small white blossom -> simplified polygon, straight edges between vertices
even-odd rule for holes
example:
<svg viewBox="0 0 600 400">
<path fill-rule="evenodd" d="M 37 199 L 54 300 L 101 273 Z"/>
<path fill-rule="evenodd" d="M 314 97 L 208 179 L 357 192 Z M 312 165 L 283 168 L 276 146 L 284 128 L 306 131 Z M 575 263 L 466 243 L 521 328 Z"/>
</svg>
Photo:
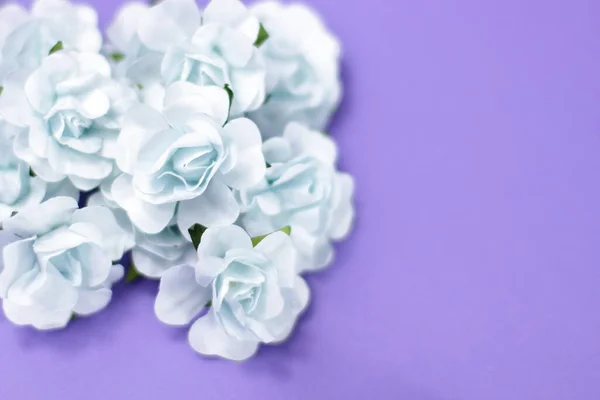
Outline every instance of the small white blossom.
<svg viewBox="0 0 600 400">
<path fill-rule="evenodd" d="M 342 90 L 340 78 L 340 43 L 326 28 L 318 16 L 308 7 L 298 4 L 289 5 L 273 2 L 260 2 L 251 8 L 251 12 L 258 17 L 270 37 L 259 48 L 267 63 L 267 74 L 266 83 L 267 99 L 265 104 L 248 116 L 257 123 L 265 137 L 280 135 L 287 124 L 293 121 L 301 123 L 313 129 L 321 131 L 325 129 L 340 100 Z"/>
</svg>

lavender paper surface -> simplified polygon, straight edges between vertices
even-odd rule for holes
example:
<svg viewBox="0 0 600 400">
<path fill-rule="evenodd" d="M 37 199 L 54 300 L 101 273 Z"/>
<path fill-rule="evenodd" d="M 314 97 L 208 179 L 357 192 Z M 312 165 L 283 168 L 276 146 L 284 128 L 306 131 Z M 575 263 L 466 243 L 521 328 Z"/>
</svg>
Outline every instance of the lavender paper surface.
<svg viewBox="0 0 600 400">
<path fill-rule="evenodd" d="M 157 284 L 150 282 L 119 288 L 107 311 L 92 318 L 78 320 L 63 332 L 41 333 L 15 327 L 0 317 L 0 399 L 207 399 L 274 399 L 541 400 L 600 399 L 600 23 L 600 1 L 584 0 L 397 0 L 346 1 L 310 0 L 341 39 L 345 49 L 345 101 L 330 131 L 339 142 L 342 168 L 356 176 L 358 222 L 351 238 L 339 246 L 336 263 L 325 273 L 312 277 L 313 303 L 291 341 L 282 346 L 263 348 L 255 359 L 243 364 L 201 359 L 187 346 L 185 331 L 161 325 L 152 314 Z M 95 0 L 104 25 L 123 0 Z"/>
</svg>

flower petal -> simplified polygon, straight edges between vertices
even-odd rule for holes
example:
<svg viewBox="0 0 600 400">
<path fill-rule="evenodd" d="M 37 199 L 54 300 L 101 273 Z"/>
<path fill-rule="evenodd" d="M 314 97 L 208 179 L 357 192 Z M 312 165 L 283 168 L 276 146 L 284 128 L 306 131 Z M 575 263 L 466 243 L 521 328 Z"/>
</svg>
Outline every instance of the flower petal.
<svg viewBox="0 0 600 400">
<path fill-rule="evenodd" d="M 278 272 L 279 284 L 283 287 L 291 287 L 294 282 L 294 278 L 296 274 L 296 253 L 292 242 L 289 236 L 283 232 L 277 231 L 264 238 L 255 248 L 256 250 L 261 252 L 269 258 Z"/>
<path fill-rule="evenodd" d="M 35 241 L 35 236 L 27 239 L 15 241 L 5 246 L 2 251 L 3 264 L 2 272 L 0 274 L 0 297 L 6 298 L 8 291 L 13 284 L 23 275 L 34 269 L 37 261 L 36 256 L 33 250 L 33 245 Z"/>
<path fill-rule="evenodd" d="M 41 306 L 37 305 L 22 306 L 14 303 L 8 300 L 3 300 L 3 309 L 6 316 L 10 321 L 17 325 L 31 325 L 37 329 L 42 330 L 58 329 L 63 328 L 67 325 L 70 320 L 72 315 L 72 311 L 68 309 L 56 310 L 49 310 Z"/>
<path fill-rule="evenodd" d="M 316 158 L 325 164 L 333 166 L 337 159 L 337 147 L 334 141 L 329 137 L 317 131 L 312 130 L 303 125 L 293 122 L 287 125 L 284 132 L 284 138 L 289 141 L 296 155 L 300 154 L 309 155 Z"/>
<path fill-rule="evenodd" d="M 174 214 L 177 203 L 171 203 L 156 205 L 148 203 L 136 197 L 133 189 L 131 177 L 122 173 L 113 183 L 111 187 L 111 192 L 115 202 L 126 211 L 129 217 L 136 226 L 144 232 L 153 234 L 162 231 L 170 222 Z"/>
<path fill-rule="evenodd" d="M 72 218 L 72 222 L 86 222 L 94 225 L 102 232 L 102 242 L 103 246 L 113 261 L 119 260 L 125 251 L 129 250 L 134 244 L 132 236 L 119 225 L 115 216 L 107 207 L 99 206 L 89 206 L 82 209 L 75 211 Z"/>
<path fill-rule="evenodd" d="M 181 265 L 172 268 L 165 272 L 162 277 L 160 282 L 159 289 L 155 304 L 155 312 L 158 319 L 167 324 L 174 325 L 184 325 L 190 322 L 205 306 L 207 302 L 211 299 L 212 293 L 211 289 L 198 285 L 194 278 L 194 267 L 187 265 Z"/>
<path fill-rule="evenodd" d="M 105 308 L 110 302 L 112 295 L 112 290 L 105 288 L 99 288 L 95 289 L 80 289 L 77 303 L 73 310 L 77 314 L 85 316 L 93 314 Z"/>
<path fill-rule="evenodd" d="M 217 86 L 200 86 L 184 81 L 180 81 L 172 84 L 167 88 L 165 98 L 165 106 L 168 107 L 175 104 L 182 106 L 187 105 L 190 110 L 194 110 L 193 104 L 195 107 L 195 113 L 203 112 L 211 116 L 219 126 L 223 126 L 228 118 L 229 110 L 229 98 L 225 89 Z M 172 119 L 167 114 L 167 119 L 173 123 Z M 194 114 L 190 112 L 187 115 Z"/>
<path fill-rule="evenodd" d="M 150 49 L 160 51 L 166 51 L 169 46 L 185 40 L 199 27 L 201 19 L 200 11 L 194 0 L 166 0 L 149 9 L 146 15 L 139 21 L 138 28 L 138 34 L 143 43 Z"/>
<path fill-rule="evenodd" d="M 349 174 L 343 173 L 337 173 L 335 179 L 336 190 L 338 198 L 338 203 L 333 213 L 332 223 L 329 234 L 332 239 L 340 241 L 350 232 L 354 218 L 354 207 L 352 203 L 352 199 L 354 192 L 354 180 Z"/>
<path fill-rule="evenodd" d="M 169 129 L 169 125 L 161 113 L 146 105 L 139 105 L 131 108 L 126 114 L 124 118 L 121 132 L 117 141 L 117 145 L 120 150 L 116 157 L 116 161 L 120 169 L 124 172 L 129 173 L 133 173 L 138 157 L 139 153 L 142 148 L 152 137 L 161 132 Z"/>
<path fill-rule="evenodd" d="M 177 223 L 184 236 L 189 237 L 187 230 L 193 225 L 198 223 L 207 227 L 216 226 L 224 226 L 232 224 L 238 218 L 239 212 L 239 207 L 230 189 L 224 183 L 217 179 L 213 179 L 202 195 L 194 199 L 180 202 L 178 212 Z"/>
<path fill-rule="evenodd" d="M 222 326 L 217 320 L 212 310 L 205 316 L 199 319 L 194 323 L 189 332 L 188 339 L 193 349 L 199 353 L 206 355 L 216 355 L 230 360 L 241 361 L 249 358 L 255 353 L 258 347 L 258 341 L 239 340 L 228 335 Z"/>
<path fill-rule="evenodd" d="M 19 126 L 27 126 L 30 120 L 33 119 L 33 112 L 27 99 L 23 88 L 27 79 L 31 72 L 28 70 L 19 70 L 10 74 L 4 79 L 2 95 L 0 97 L 0 113 L 5 120 L 12 124 Z"/>
<path fill-rule="evenodd" d="M 251 239 L 244 229 L 236 225 L 228 225 L 230 226 L 214 227 L 208 228 L 203 234 L 198 249 L 198 254 L 202 256 L 210 256 L 224 258 L 228 250 L 233 249 L 252 249 L 252 244 Z"/>
<path fill-rule="evenodd" d="M 293 287 L 284 291 L 283 293 L 286 300 L 286 305 L 284 311 L 280 313 L 277 317 L 271 319 L 266 323 L 266 327 L 275 339 L 273 343 L 278 343 L 287 339 L 293 330 L 295 324 L 299 315 L 306 309 L 310 299 L 310 289 L 302 277 L 296 276 Z"/>
<path fill-rule="evenodd" d="M 74 211 L 78 208 L 78 204 L 73 198 L 67 197 L 55 197 L 43 203 L 25 208 L 15 216 L 3 222 L 4 229 L 23 237 L 43 234 L 61 225 L 68 223 Z"/>
<path fill-rule="evenodd" d="M 222 135 L 230 145 L 230 150 L 235 156 L 236 162 L 232 169 L 223 173 L 223 179 L 226 184 L 234 188 L 239 189 L 250 187 L 257 183 L 264 177 L 266 170 L 266 165 L 262 150 L 262 141 L 260 133 L 257 126 L 250 120 L 245 118 L 240 118 L 232 121 L 225 125 Z"/>
</svg>

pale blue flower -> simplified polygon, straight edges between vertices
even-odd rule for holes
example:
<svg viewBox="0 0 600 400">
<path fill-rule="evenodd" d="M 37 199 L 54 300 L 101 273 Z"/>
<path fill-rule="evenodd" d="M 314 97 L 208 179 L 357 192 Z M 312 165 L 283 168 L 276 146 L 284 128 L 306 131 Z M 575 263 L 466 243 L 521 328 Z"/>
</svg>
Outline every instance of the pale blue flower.
<svg viewBox="0 0 600 400">
<path fill-rule="evenodd" d="M 77 201 L 67 197 L 56 197 L 37 205 L 29 206 L 4 222 L 2 234 L 5 240 L 9 236 L 9 243 L 2 248 L 3 262 L 0 274 L 0 296 L 3 300 L 3 309 L 9 320 L 18 325 L 30 325 L 38 329 L 55 329 L 65 327 L 73 315 L 90 315 L 103 309 L 110 301 L 112 294 L 111 285 L 123 276 L 123 266 L 111 263 L 121 258 L 124 244 L 115 239 L 122 236 L 122 232 L 109 209 L 105 207 L 89 207 L 78 210 Z"/>
<path fill-rule="evenodd" d="M 310 296 L 309 289 L 304 280 L 296 274 L 294 248 L 288 236 L 282 232 L 276 232 L 266 237 L 254 248 L 248 235 L 241 227 L 233 226 L 210 228 L 204 232 L 197 251 L 197 262 L 193 264 L 184 264 L 170 269 L 162 276 L 155 305 L 156 315 L 162 322 L 173 325 L 185 325 L 191 322 L 210 301 L 210 310 L 193 324 L 189 332 L 189 342 L 196 351 L 205 355 L 213 355 L 235 360 L 243 360 L 252 356 L 260 343 L 276 343 L 285 340 L 291 332 L 298 316 L 307 306 Z"/>
<path fill-rule="evenodd" d="M 259 19 L 270 36 L 259 49 L 267 64 L 266 88 L 267 100 L 265 104 L 248 116 L 257 123 L 264 137 L 280 135 L 288 122 L 296 121 L 320 131 L 325 129 L 340 100 L 342 89 L 340 78 L 340 43 L 326 28 L 318 15 L 308 7 L 298 4 L 288 5 L 271 1 L 258 3 L 251 8 L 251 12 Z"/>
<path fill-rule="evenodd" d="M 243 214 L 240 219 L 241 224 L 253 237 L 268 233 L 291 225 L 291 235 L 300 257 L 298 265 L 300 271 L 313 270 L 325 267 L 331 262 L 333 255 L 332 240 L 341 240 L 349 233 L 354 216 L 352 200 L 354 185 L 352 177 L 347 174 L 336 171 L 337 147 L 332 139 L 323 134 L 296 123 L 292 123 L 287 126 L 282 137 L 275 137 L 266 141 L 263 146 L 265 158 L 270 165 L 262 181 L 251 188 L 236 192 Z"/>
<path fill-rule="evenodd" d="M 188 236 L 187 229 L 196 223 L 206 226 L 225 225 L 235 221 L 239 213 L 239 208 L 231 189 L 241 189 L 254 185 L 264 176 L 265 163 L 261 147 L 261 136 L 255 124 L 244 118 L 235 119 L 226 123 L 228 116 L 229 99 L 226 90 L 213 86 L 202 87 L 186 82 L 177 82 L 167 88 L 163 114 L 146 105 L 135 106 L 125 116 L 121 133 L 118 140 L 116 161 L 123 174 L 116 178 L 110 189 L 112 199 L 125 210 L 137 229 L 143 232 L 153 234 L 160 232 L 175 221 L 184 235 Z"/>
<path fill-rule="evenodd" d="M 80 190 L 91 190 L 113 172 L 115 147 L 121 124 L 122 114 L 138 100 L 134 91 L 110 78 L 110 66 L 104 57 L 97 54 L 76 52 L 63 50 L 46 57 L 38 68 L 33 71 L 21 70 L 11 74 L 5 79 L 4 90 L 0 98 L 0 112 L 6 120 L 25 129 L 16 136 L 14 146 L 16 156 L 29 164 L 36 175 L 48 182 L 57 182 L 67 178 Z"/>
<path fill-rule="evenodd" d="M 157 95 L 156 84 L 166 86 L 177 81 L 185 81 L 201 85 L 228 86 L 234 94 L 231 109 L 233 115 L 257 109 L 265 100 L 265 66 L 262 58 L 254 44 L 259 34 L 259 23 L 239 0 L 212 0 L 202 14 L 193 0 L 166 0 L 151 8 L 135 3 L 123 7 L 108 30 L 108 35 L 113 51 L 124 56 L 116 68 L 135 84 L 140 84 L 142 92 L 150 91 L 152 95 L 144 96 L 153 105 Z"/>
<path fill-rule="evenodd" d="M 37 177 L 31 176 L 29 165 L 17 158 L 13 152 L 13 141 L 14 137 L 21 129 L 5 122 L 0 119 L 0 227 L 4 220 L 8 218 L 14 213 L 28 206 L 39 203 L 48 198 L 60 195 L 68 196 L 78 200 L 79 192 L 67 180 L 49 184 Z"/>
<path fill-rule="evenodd" d="M 85 52 L 98 52 L 102 44 L 102 35 L 98 28 L 98 20 L 96 11 L 91 7 L 79 4 L 74 4 L 65 0 L 38 0 L 33 5 L 30 13 L 21 6 L 16 4 L 3 5 L 0 9 L 0 86 L 7 74 L 23 69 L 30 69 L 39 66 L 54 45 L 59 41 L 63 43 L 63 48 Z"/>
</svg>

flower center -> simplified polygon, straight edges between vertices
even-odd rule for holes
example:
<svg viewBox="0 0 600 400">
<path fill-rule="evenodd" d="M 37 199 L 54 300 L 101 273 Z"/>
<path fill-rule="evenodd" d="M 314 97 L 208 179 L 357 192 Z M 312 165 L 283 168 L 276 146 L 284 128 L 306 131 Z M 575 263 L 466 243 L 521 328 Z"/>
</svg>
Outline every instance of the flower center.
<svg viewBox="0 0 600 400">
<path fill-rule="evenodd" d="M 214 147 L 210 145 L 208 145 L 201 148 L 181 148 L 176 151 L 171 160 L 173 171 L 187 181 L 200 181 L 204 180 L 206 176 L 215 166 L 218 159 L 218 153 Z"/>
<path fill-rule="evenodd" d="M 92 125 L 92 121 L 82 116 L 77 112 L 69 110 L 70 111 L 62 111 L 55 114 L 49 119 L 48 124 L 53 137 L 59 140 L 63 138 L 80 138 L 85 132 Z"/>
<path fill-rule="evenodd" d="M 74 253 L 78 252 L 78 248 L 74 248 L 63 253 L 57 256 L 52 258 L 51 262 L 63 277 L 74 285 L 77 286 L 81 285 L 83 278 L 83 274 L 82 265 Z"/>
</svg>

